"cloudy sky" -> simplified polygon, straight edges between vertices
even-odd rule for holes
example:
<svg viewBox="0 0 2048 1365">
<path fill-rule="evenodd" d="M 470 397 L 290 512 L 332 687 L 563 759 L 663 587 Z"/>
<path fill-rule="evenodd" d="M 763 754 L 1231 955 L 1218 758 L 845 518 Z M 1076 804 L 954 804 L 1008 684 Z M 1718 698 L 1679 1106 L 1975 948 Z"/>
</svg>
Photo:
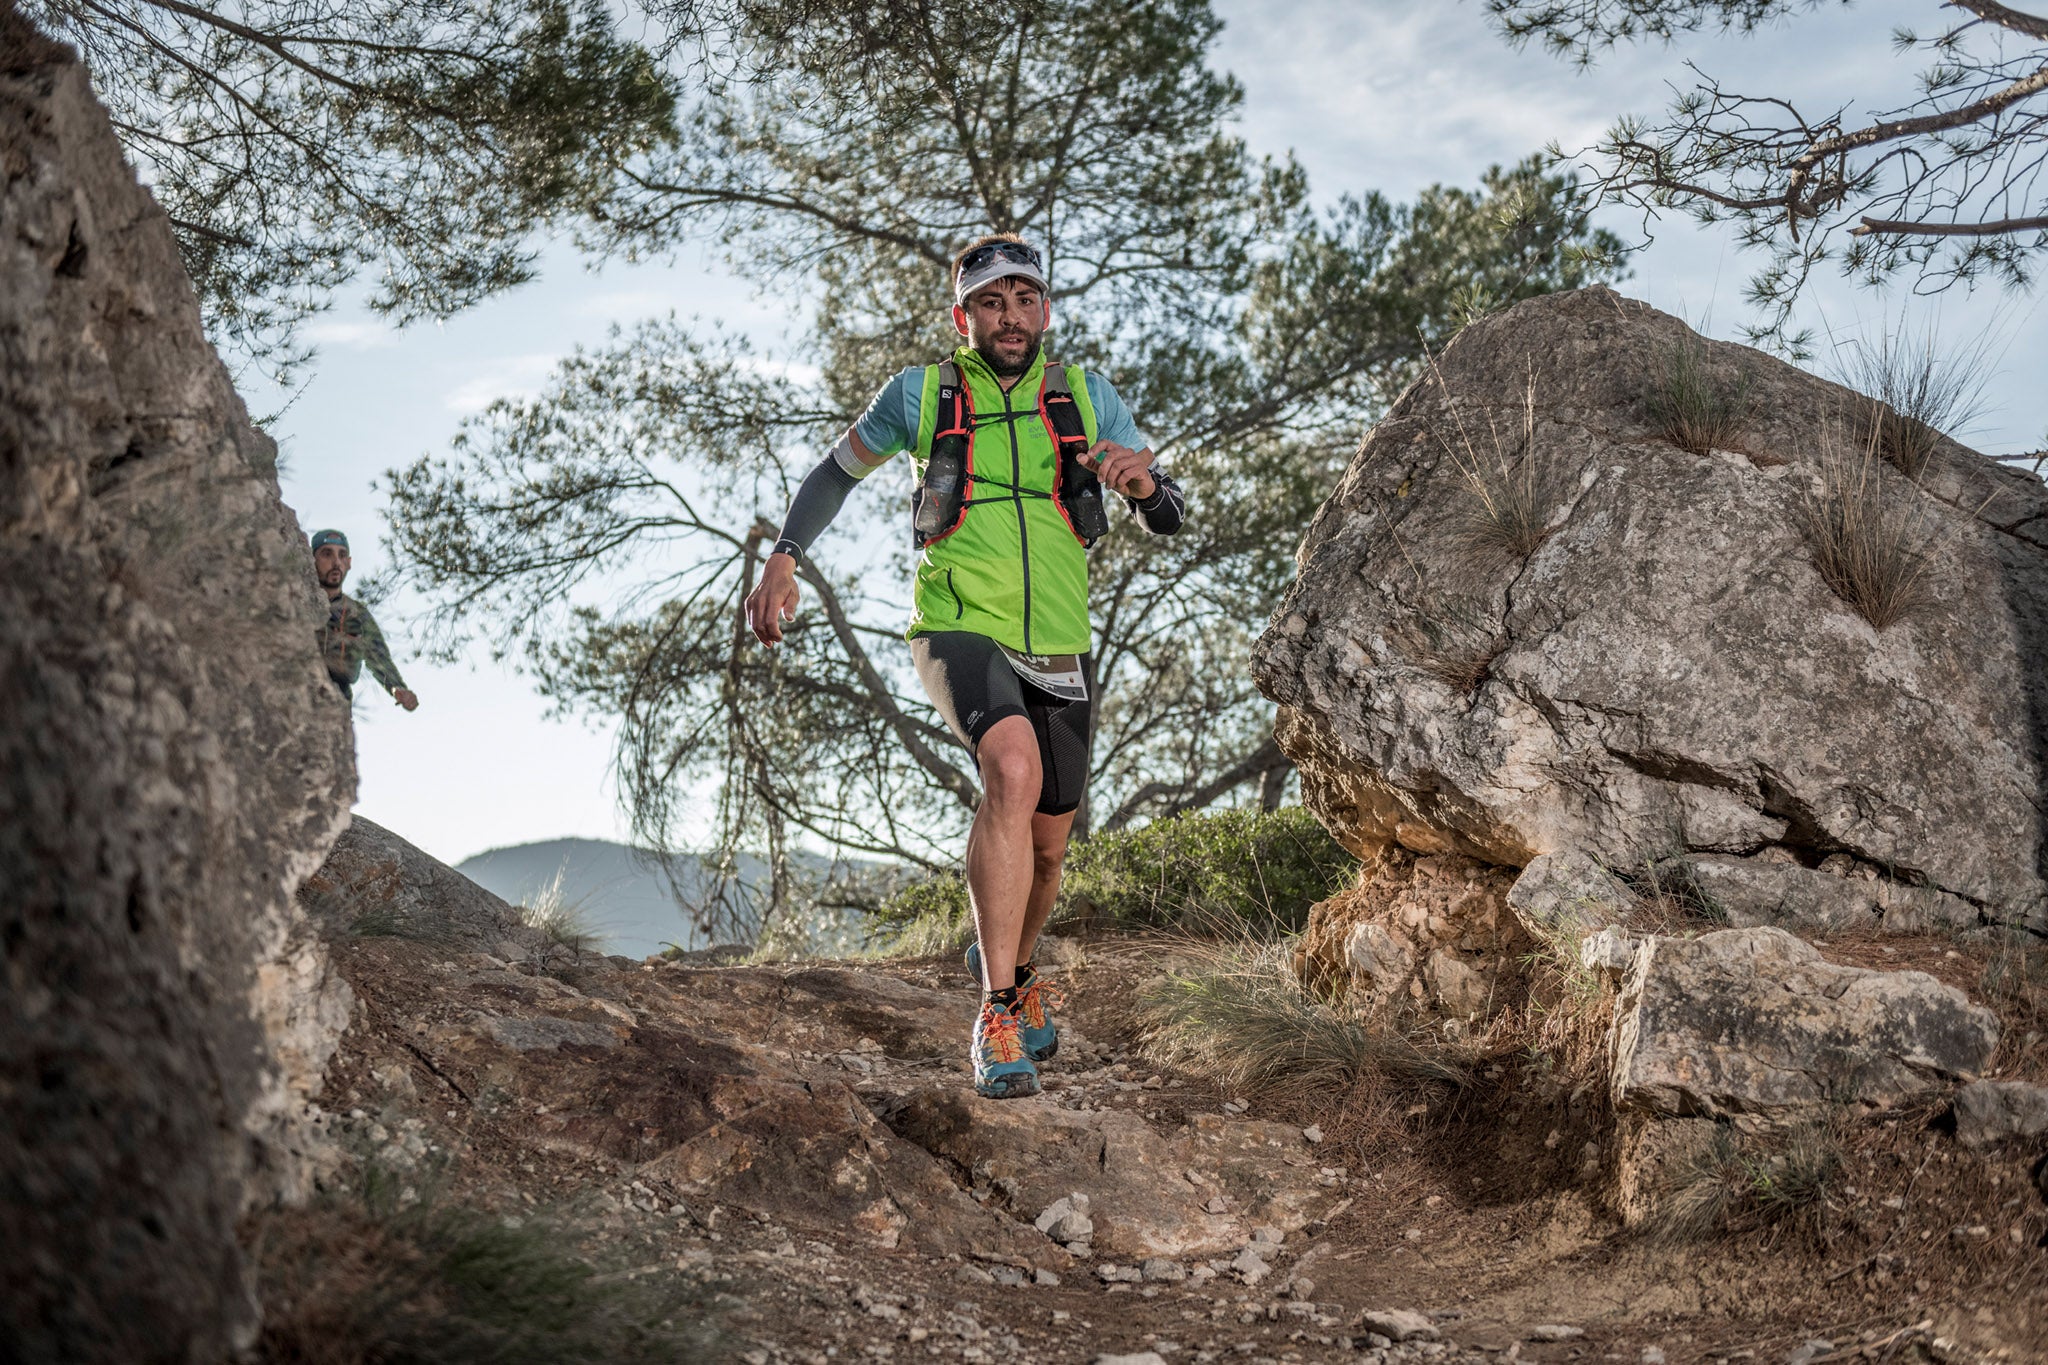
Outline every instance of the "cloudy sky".
<svg viewBox="0 0 2048 1365">
<path fill-rule="evenodd" d="M 1893 54 L 1888 35 L 1898 23 L 1932 29 L 1940 20 L 1937 0 L 1886 0 L 1808 16 L 1757 37 L 1692 41 L 1677 49 L 1621 49 L 1584 74 L 1537 51 L 1514 52 L 1487 29 L 1477 4 L 1376 0 L 1218 0 L 1227 25 L 1213 58 L 1247 89 L 1241 129 L 1256 151 L 1299 155 L 1319 197 L 1376 188 L 1401 201 L 1432 182 L 1472 184 L 1488 165 L 1516 160 L 1551 140 L 1583 147 L 1620 113 L 1658 111 L 1688 58 L 1740 89 L 1797 94 L 1802 101 L 1884 107 L 1907 93 L 1917 59 Z M 358 574 L 381 569 L 381 499 L 371 485 L 385 469 L 443 449 L 461 421 L 498 397 L 531 392 L 575 345 L 600 343 L 610 325 L 671 312 L 715 318 L 766 340 L 784 335 L 791 319 L 695 253 L 667 262 L 591 273 L 569 253 L 555 254 L 540 282 L 446 323 L 398 331 L 344 306 L 313 329 L 323 351 L 310 382 L 272 427 L 286 453 L 285 493 L 306 526 L 340 525 L 352 535 Z M 380 613 L 422 707 L 408 716 L 367 679 L 358 692 L 359 811 L 451 862 L 490 847 L 567 835 L 620 839 L 624 828 L 609 778 L 610 732 L 552 719 L 524 680 L 484 655 L 447 667 L 412 658 L 400 623 L 411 604 L 399 597 Z M 1947 345 L 1981 345 L 1993 372 L 1969 442 L 1991 453 L 2038 449 L 2048 428 L 2040 359 L 2048 353 L 2048 309 L 1992 290 L 1930 298 L 1868 293 L 1829 279 L 1814 291 L 1800 318 L 1822 336 L 1853 337 L 1888 327 L 1934 328 Z M 1740 295 L 1754 263 L 1720 234 L 1663 222 L 1623 288 L 1717 336 L 1733 336 L 1746 315 Z M 1618 214 L 1607 225 L 1636 241 L 1644 225 Z M 253 389 L 252 411 L 274 411 L 276 396 Z"/>
</svg>

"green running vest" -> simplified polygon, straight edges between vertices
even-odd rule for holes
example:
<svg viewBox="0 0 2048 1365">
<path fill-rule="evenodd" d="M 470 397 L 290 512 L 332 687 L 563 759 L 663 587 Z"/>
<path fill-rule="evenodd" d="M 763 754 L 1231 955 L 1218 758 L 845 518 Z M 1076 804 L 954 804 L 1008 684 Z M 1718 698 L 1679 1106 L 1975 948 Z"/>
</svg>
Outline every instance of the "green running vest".
<svg viewBox="0 0 2048 1365">
<path fill-rule="evenodd" d="M 1029 654 L 1079 654 L 1091 649 L 1086 552 L 1051 497 L 1058 478 L 1057 451 L 1038 402 L 1045 365 L 1044 351 L 1007 394 L 978 352 L 963 346 L 953 356 L 971 397 L 975 426 L 966 512 L 957 530 L 926 545 L 918 558 L 909 638 L 930 631 L 969 631 Z M 923 479 L 939 417 L 937 398 L 941 366 L 926 368 L 916 443 L 910 453 L 919 482 Z M 1091 445 L 1097 437 L 1097 420 L 1081 366 L 1067 366 L 1067 377 Z"/>
</svg>

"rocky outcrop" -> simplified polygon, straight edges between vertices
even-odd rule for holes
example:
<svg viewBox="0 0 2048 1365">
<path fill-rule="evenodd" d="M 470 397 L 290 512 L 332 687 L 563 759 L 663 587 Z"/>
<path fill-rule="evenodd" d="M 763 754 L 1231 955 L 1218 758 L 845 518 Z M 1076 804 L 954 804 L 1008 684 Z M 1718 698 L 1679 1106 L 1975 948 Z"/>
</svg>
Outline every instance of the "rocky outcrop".
<svg viewBox="0 0 2048 1365">
<path fill-rule="evenodd" d="M 1512 873 L 1456 854 L 1419 857 L 1389 848 L 1363 866 L 1356 885 L 1314 906 L 1296 954 L 1296 971 L 1314 991 L 1345 994 L 1356 1006 L 1381 1015 L 1415 1013 L 1455 1020 L 1470 1020 L 1499 1006 L 1500 975 L 1537 943 L 1507 907 Z"/>
<path fill-rule="evenodd" d="M 1886 465 L 1875 474 L 1886 498 L 1927 521 L 1926 608 L 1879 631 L 1836 595 L 1817 571 L 1805 526 L 1823 461 L 1868 410 L 1867 400 L 1748 348 L 1696 339 L 1680 321 L 1600 288 L 1530 300 L 1467 328 L 1371 432 L 1299 547 L 1300 573 L 1257 648 L 1255 678 L 1279 707 L 1277 737 L 1301 770 L 1306 803 L 1361 857 L 1391 844 L 1520 867 L 1546 852 L 1586 853 L 1615 868 L 1690 853 L 1745 859 L 1775 849 L 1806 870 L 1844 854 L 1891 885 L 1866 917 L 1887 928 L 1899 903 L 1911 925 L 1987 919 L 2044 924 L 2043 754 L 2048 745 L 2048 492 L 2038 480 L 1945 442 L 1916 484 Z M 1693 455 L 1662 436 L 1649 408 L 1671 358 L 1689 351 L 1724 393 L 1746 383 L 1753 413 L 1735 449 Z M 1538 544 L 1501 547 L 1484 504 L 1527 490 Z"/>
<path fill-rule="evenodd" d="M 1958 1090 L 1953 1107 L 1958 1141 L 1968 1148 L 1981 1148 L 2012 1140 L 2026 1140 L 2048 1133 L 2048 1088 L 2022 1082 L 1978 1080 Z"/>
<path fill-rule="evenodd" d="M 1830 1104 L 1886 1107 L 1929 1094 L 1956 1080 L 1971 1080 L 1988 1066 L 1999 1035 L 1995 1015 L 1924 973 L 1872 971 L 1827 963 L 1814 947 L 1780 929 L 1758 928 L 1714 932 L 1692 939 L 1652 936 L 1637 946 L 1618 1000 L 1612 1044 L 1612 1087 L 1616 1110 L 1670 1118 L 1781 1114 Z"/>
<path fill-rule="evenodd" d="M 79 65 L 0 5 L 0 718 L 0 1284 L 0 1353 L 29 1360 L 226 1360 L 254 1329 L 255 1313 L 233 1229 L 245 1206 L 289 1194 L 300 1182 L 297 1118 L 347 1005 L 316 944 L 296 932 L 290 894 L 339 830 L 354 785 L 347 714 L 317 659 L 315 590 L 302 536 L 278 494 L 273 443 L 255 429 L 201 332 L 198 309 L 163 215 L 137 183 Z"/>
</svg>

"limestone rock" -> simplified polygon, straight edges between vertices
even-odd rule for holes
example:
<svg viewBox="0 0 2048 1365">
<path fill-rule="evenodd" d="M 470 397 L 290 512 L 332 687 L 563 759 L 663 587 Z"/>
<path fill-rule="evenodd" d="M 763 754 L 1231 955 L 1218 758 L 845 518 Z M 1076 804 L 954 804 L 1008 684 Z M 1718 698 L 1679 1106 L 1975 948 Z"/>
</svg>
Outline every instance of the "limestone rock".
<svg viewBox="0 0 2048 1365">
<path fill-rule="evenodd" d="M 1255 680 L 1279 708 L 1276 737 L 1301 770 L 1305 802 L 1361 858 L 1391 845 L 1524 867 L 1541 851 L 1573 849 L 1617 865 L 1686 852 L 1749 855 L 1770 846 L 1850 854 L 1899 880 L 1958 897 L 1994 919 L 2048 924 L 2042 807 L 2048 743 L 2048 486 L 1945 440 L 1918 485 L 1882 465 L 1883 494 L 1926 514 L 1935 533 L 1927 610 L 1878 632 L 1831 590 L 1815 568 L 1802 517 L 1829 444 L 1869 401 L 1752 349 L 1694 338 L 1679 320 L 1596 287 L 1528 300 L 1468 327 L 1373 429 L 1302 540 L 1298 575 L 1254 653 Z M 1661 436 L 1647 410 L 1667 358 L 1679 344 L 1699 346 L 1708 376 L 1730 386 L 1746 374 L 1756 414 L 1736 451 L 1694 456 Z M 1527 557 L 1475 546 L 1469 533 L 1480 506 L 1460 466 L 1520 459 L 1524 392 L 1534 378 L 1533 465 L 1547 533 Z"/>
<path fill-rule="evenodd" d="M 227 1360 L 252 1339 L 257 1319 L 234 1229 L 243 1211 L 301 1191 L 314 1134 L 304 1109 L 349 1006 L 316 944 L 296 926 L 290 891 L 316 865 L 344 819 L 354 784 L 347 708 L 326 678 L 314 641 L 322 614 L 302 533 L 279 497 L 273 442 L 256 430 L 207 340 L 166 219 L 131 171 L 81 66 L 0 5 L 0 458 L 0 942 L 0 1355 L 39 1360 Z"/>
<path fill-rule="evenodd" d="M 1597 859 L 1574 849 L 1539 855 L 1528 863 L 1507 893 L 1507 903 L 1530 933 L 1539 939 L 1575 941 L 1583 935 L 1624 920 L 1637 901 L 1634 892 Z"/>
<path fill-rule="evenodd" d="M 1076 1192 L 1056 1200 L 1044 1210 L 1034 1222 L 1035 1227 L 1054 1241 L 1069 1246 L 1079 1243 L 1089 1243 L 1094 1231 L 1094 1224 L 1088 1213 L 1093 1201 L 1085 1194 Z"/>
<path fill-rule="evenodd" d="M 1675 1117 L 1779 1112 L 1830 1102 L 1885 1106 L 1919 1096 L 1957 1079 L 1968 1079 L 1987 1066 L 1999 1036 L 1995 1015 L 1924 973 L 1872 971 L 1828 964 L 1814 947 L 1778 928 L 1723 930 L 1693 939 L 1650 937 L 1639 947 L 1617 1002 L 1613 1049 L 1613 1095 L 1618 1109 Z"/>
<path fill-rule="evenodd" d="M 1196 1114 L 1178 1135 L 1161 1135 L 1135 1114 L 1113 1111 L 1082 1113 L 1043 1103 L 983 1103 L 959 1085 L 923 1087 L 881 1111 L 891 1130 L 960 1169 L 980 1172 L 1014 1192 L 1011 1199 L 1024 1210 L 1045 1208 L 1074 1190 L 1089 1193 L 1093 1250 L 1115 1257 L 1185 1259 L 1243 1246 L 1260 1223 L 1298 1230 L 1310 1220 L 1316 1196 L 1290 1177 L 1286 1159 L 1298 1142 L 1299 1129 L 1276 1123 Z M 1182 1173 L 1197 1168 L 1234 1197 L 1221 1215 L 1208 1212 L 1211 1195 L 1189 1183 Z"/>
<path fill-rule="evenodd" d="M 1734 926 L 1777 925 L 1810 931 L 1882 930 L 1905 933 L 1976 928 L 1981 921 L 1977 907 L 1957 896 L 1926 887 L 1913 886 L 1882 877 L 1866 864 L 1810 869 L 1796 862 L 1768 862 L 1726 855 L 1696 854 L 1685 859 L 1697 887 Z M 1868 876 L 1844 875 L 1867 870 Z"/>
<path fill-rule="evenodd" d="M 1498 970 L 1534 945 L 1506 903 L 1512 873 L 1462 856 L 1416 856 L 1388 849 L 1362 869 L 1358 885 L 1314 906 L 1296 956 L 1296 970 L 1310 986 L 1343 991 L 1370 1005 L 1462 1019 L 1480 1012 L 1492 997 Z"/>
<path fill-rule="evenodd" d="M 1980 1080 L 1960 1088 L 1953 1103 L 1957 1138 L 1965 1147 L 1980 1148 L 2008 1140 L 2032 1138 L 2048 1132 L 2048 1089 L 2022 1082 Z"/>
<path fill-rule="evenodd" d="M 1411 1340 L 1437 1340 L 1440 1331 L 1429 1318 L 1420 1313 L 1402 1309 L 1380 1309 L 1363 1312 L 1358 1325 L 1388 1338 L 1396 1343 Z"/>
</svg>

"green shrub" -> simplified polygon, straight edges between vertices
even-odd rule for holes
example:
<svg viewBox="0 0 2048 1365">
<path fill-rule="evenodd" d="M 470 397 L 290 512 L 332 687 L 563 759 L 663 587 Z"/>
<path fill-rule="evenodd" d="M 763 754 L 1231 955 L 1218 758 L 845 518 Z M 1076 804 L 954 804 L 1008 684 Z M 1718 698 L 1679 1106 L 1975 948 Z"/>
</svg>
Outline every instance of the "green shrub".
<svg viewBox="0 0 2048 1365">
<path fill-rule="evenodd" d="M 1332 895 L 1352 877 L 1358 864 L 1303 807 L 1266 812 L 1241 810 L 1185 814 L 1087 840 L 1070 850 L 1062 893 L 1067 915 L 1123 928 L 1158 927 L 1227 934 L 1297 932 L 1305 926 L 1311 905 Z"/>
<path fill-rule="evenodd" d="M 1269 812 L 1241 810 L 1186 814 L 1076 842 L 1069 851 L 1054 925 L 1076 922 L 1106 928 L 1162 928 L 1227 936 L 1298 932 L 1306 923 L 1309 907 L 1337 891 L 1356 871 L 1356 861 L 1300 806 Z M 876 910 L 877 937 L 890 954 L 921 955 L 957 950 L 973 939 L 974 927 L 965 884 L 959 874 L 934 875 L 900 890 Z"/>
</svg>

